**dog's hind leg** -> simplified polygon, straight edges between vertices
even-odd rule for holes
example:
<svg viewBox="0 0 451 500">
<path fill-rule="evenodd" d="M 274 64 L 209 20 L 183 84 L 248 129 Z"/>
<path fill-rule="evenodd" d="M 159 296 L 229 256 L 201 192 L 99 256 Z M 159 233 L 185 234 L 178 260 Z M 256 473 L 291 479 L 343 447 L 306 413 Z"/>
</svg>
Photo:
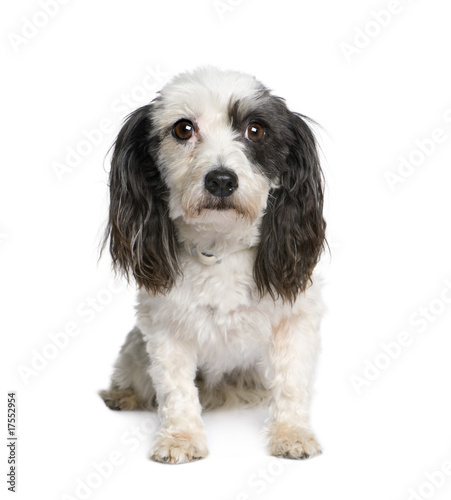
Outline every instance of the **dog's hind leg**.
<svg viewBox="0 0 451 500">
<path fill-rule="evenodd" d="M 110 388 L 99 393 L 105 403 L 110 409 L 117 410 L 154 409 L 156 404 L 155 391 L 150 377 L 148 371 L 149 360 L 144 341 L 140 330 L 135 327 L 128 335 L 120 351 L 119 357 L 115 363 Z"/>
<path fill-rule="evenodd" d="M 196 384 L 199 390 L 199 397 L 202 407 L 207 410 L 211 410 L 221 407 L 255 407 L 269 402 L 270 392 L 261 373 L 257 367 L 252 366 L 245 369 L 238 369 L 226 374 L 219 380 L 213 383 L 209 382 L 208 378 L 200 371 L 196 379 Z"/>
<path fill-rule="evenodd" d="M 125 410 L 146 409 L 146 407 L 133 389 L 122 389 L 112 386 L 107 390 L 103 390 L 99 393 L 105 403 L 110 409 L 115 410 Z"/>
</svg>

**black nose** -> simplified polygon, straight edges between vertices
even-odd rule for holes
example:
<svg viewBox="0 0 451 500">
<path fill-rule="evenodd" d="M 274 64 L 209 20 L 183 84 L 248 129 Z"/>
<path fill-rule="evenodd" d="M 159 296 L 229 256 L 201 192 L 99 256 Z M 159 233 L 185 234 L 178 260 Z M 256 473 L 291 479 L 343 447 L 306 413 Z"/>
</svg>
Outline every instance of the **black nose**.
<svg viewBox="0 0 451 500">
<path fill-rule="evenodd" d="M 235 173 L 229 169 L 223 168 L 219 168 L 209 172 L 205 178 L 205 187 L 213 196 L 220 197 L 224 198 L 230 196 L 237 189 L 238 185 L 238 179 Z"/>
</svg>

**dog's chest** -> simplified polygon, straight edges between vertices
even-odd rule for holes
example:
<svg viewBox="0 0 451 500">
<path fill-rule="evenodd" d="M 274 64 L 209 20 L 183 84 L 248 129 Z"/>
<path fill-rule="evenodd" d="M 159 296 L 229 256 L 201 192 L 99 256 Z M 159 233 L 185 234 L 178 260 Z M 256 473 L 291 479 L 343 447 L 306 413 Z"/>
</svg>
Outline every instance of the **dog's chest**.
<svg viewBox="0 0 451 500">
<path fill-rule="evenodd" d="M 246 336 L 251 336 L 253 331 L 270 331 L 271 309 L 274 310 L 274 302 L 265 300 L 260 300 L 253 276 L 253 256 L 251 252 L 241 252 L 225 259 L 219 264 L 205 265 L 193 259 L 186 260 L 183 264 L 183 277 L 168 296 L 175 309 L 171 315 L 177 317 L 178 322 L 184 324 L 188 331 L 193 332 L 201 338 L 205 338 L 218 335 L 231 338 L 241 332 L 246 332 Z"/>
<path fill-rule="evenodd" d="M 234 313 L 239 315 L 240 312 L 256 305 L 258 301 L 258 296 L 253 274 L 253 256 L 251 252 L 241 252 L 231 256 L 219 264 L 205 265 L 195 259 L 187 261 L 184 267 L 184 277 L 180 284 L 180 288 L 190 294 L 194 302 L 200 306 L 206 308 L 218 316 Z"/>
<path fill-rule="evenodd" d="M 226 359 L 236 359 L 251 351 L 257 351 L 268 342 L 274 325 L 279 320 L 282 313 L 282 306 L 278 301 L 274 302 L 269 296 L 259 297 L 253 275 L 254 256 L 249 252 L 242 252 L 225 259 L 220 264 L 204 265 L 193 259 L 186 259 L 182 264 L 183 276 L 166 296 L 152 297 L 142 295 L 138 310 L 138 317 L 143 313 L 149 322 L 149 332 L 167 330 L 178 337 L 193 340 L 203 353 L 212 351 Z"/>
<path fill-rule="evenodd" d="M 253 359 L 261 353 L 271 334 L 274 302 L 259 299 L 252 273 L 253 260 L 248 262 L 240 256 L 233 262 L 227 261 L 210 268 L 192 266 L 185 275 L 185 284 L 192 298 L 189 312 L 184 318 L 199 347 L 199 365 L 214 367 L 222 371 L 232 370 L 238 360 Z"/>
</svg>

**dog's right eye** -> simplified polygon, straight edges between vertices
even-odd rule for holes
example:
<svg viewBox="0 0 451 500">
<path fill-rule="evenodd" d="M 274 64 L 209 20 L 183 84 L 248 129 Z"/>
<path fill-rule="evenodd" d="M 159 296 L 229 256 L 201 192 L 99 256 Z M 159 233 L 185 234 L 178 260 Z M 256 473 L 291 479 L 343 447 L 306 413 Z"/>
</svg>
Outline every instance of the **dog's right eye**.
<svg viewBox="0 0 451 500">
<path fill-rule="evenodd" d="M 194 132 L 194 127 L 192 123 L 188 120 L 182 119 L 175 123 L 173 127 L 173 133 L 178 139 L 183 140 L 187 140 L 191 138 Z"/>
</svg>

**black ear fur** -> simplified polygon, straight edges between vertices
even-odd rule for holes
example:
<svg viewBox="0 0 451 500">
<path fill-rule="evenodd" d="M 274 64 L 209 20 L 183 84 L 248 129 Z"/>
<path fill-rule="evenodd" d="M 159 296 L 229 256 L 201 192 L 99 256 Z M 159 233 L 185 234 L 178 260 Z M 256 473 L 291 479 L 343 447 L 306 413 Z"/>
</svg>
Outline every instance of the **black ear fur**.
<svg viewBox="0 0 451 500">
<path fill-rule="evenodd" d="M 262 237 L 258 251 L 254 271 L 254 277 L 261 297 L 267 292 L 275 299 L 279 297 L 292 303 L 298 294 L 304 291 L 310 282 L 311 275 L 324 247 L 326 223 L 323 218 L 323 175 L 320 167 L 315 138 L 303 115 L 290 112 L 288 131 L 288 150 L 285 162 L 280 171 L 280 186 L 270 193 L 267 209 L 262 221 L 261 233 Z"/>
<path fill-rule="evenodd" d="M 104 247 L 109 237 L 109 246 L 115 270 L 120 271 L 129 279 L 131 273 L 139 286 L 153 293 L 166 293 L 171 287 L 179 271 L 177 260 L 177 242 L 174 226 L 168 215 L 167 190 L 156 164 L 159 138 L 152 134 L 152 104 L 140 108 L 129 115 L 115 142 L 109 181 L 110 186 L 110 200 L 109 219 L 104 241 Z"/>
</svg>

